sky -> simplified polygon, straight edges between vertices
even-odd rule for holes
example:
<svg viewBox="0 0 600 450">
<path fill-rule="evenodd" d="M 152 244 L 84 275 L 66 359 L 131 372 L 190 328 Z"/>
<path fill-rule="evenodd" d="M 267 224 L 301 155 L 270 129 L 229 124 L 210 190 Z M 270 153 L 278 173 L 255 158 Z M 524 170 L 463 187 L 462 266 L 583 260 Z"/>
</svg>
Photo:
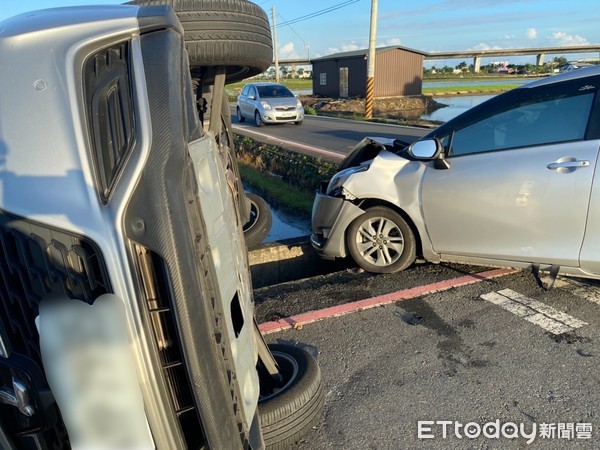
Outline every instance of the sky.
<svg viewBox="0 0 600 450">
<path fill-rule="evenodd" d="M 600 0 L 378 0 L 377 46 L 399 45 L 425 52 L 497 49 L 600 44 Z M 272 8 L 275 7 L 277 27 L 278 59 L 317 57 L 339 52 L 368 48 L 370 26 L 371 0 L 255 0 L 267 13 L 272 26 Z M 50 7 L 86 4 L 119 4 L 124 0 L 0 0 L 0 20 L 27 11 Z M 535 56 L 522 57 L 501 57 L 513 63 L 535 63 Z M 599 54 L 564 54 L 569 60 L 586 57 L 599 58 Z M 438 67 L 457 64 L 454 60 L 430 62 Z M 492 62 L 484 59 L 482 64 Z"/>
</svg>

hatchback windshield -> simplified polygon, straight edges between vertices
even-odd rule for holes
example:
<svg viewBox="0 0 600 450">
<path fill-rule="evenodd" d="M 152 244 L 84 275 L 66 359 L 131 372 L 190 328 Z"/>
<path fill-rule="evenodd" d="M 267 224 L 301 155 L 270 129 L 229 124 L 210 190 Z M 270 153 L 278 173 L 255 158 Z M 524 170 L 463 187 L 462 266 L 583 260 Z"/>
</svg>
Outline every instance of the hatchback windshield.
<svg viewBox="0 0 600 450">
<path fill-rule="evenodd" d="M 260 98 L 268 98 L 289 97 L 294 97 L 293 93 L 285 86 L 277 85 L 270 85 L 266 86 L 257 86 L 258 91 Z"/>
</svg>

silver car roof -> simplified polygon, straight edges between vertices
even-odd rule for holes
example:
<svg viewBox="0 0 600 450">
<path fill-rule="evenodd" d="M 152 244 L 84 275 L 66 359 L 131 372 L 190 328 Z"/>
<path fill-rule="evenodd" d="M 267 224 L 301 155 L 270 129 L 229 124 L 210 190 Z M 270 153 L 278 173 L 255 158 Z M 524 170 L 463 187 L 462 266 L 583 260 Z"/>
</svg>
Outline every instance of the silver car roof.
<svg viewBox="0 0 600 450">
<path fill-rule="evenodd" d="M 521 89 L 534 88 L 541 86 L 554 84 L 566 81 L 596 76 L 600 75 L 600 65 L 596 66 L 588 67 L 550 76 L 546 78 L 529 83 L 520 87 Z"/>
</svg>

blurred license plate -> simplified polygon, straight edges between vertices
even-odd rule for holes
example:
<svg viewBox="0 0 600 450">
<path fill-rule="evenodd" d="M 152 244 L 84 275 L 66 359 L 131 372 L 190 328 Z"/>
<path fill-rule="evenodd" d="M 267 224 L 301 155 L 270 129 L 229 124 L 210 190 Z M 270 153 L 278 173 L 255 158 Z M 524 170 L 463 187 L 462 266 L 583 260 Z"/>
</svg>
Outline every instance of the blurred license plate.
<svg viewBox="0 0 600 450">
<path fill-rule="evenodd" d="M 43 363 L 52 392 L 60 408 L 73 448 L 154 448 L 149 433 L 142 396 L 129 343 L 124 305 L 116 295 L 106 294 L 99 297 L 92 305 L 63 296 L 53 296 L 42 300 L 36 322 L 38 328 Z"/>
</svg>

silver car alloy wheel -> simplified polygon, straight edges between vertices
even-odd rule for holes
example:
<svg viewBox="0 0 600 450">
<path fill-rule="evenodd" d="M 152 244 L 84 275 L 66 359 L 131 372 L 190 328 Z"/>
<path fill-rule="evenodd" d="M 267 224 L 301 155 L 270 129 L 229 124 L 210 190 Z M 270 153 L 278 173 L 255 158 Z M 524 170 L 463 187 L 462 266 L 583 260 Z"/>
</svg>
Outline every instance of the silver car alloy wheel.
<svg viewBox="0 0 600 450">
<path fill-rule="evenodd" d="M 389 219 L 382 217 L 372 217 L 365 220 L 359 227 L 355 237 L 356 246 L 364 260 L 376 266 L 384 267 L 394 264 L 401 256 L 404 249 L 404 237 L 398 225 Z"/>
</svg>

